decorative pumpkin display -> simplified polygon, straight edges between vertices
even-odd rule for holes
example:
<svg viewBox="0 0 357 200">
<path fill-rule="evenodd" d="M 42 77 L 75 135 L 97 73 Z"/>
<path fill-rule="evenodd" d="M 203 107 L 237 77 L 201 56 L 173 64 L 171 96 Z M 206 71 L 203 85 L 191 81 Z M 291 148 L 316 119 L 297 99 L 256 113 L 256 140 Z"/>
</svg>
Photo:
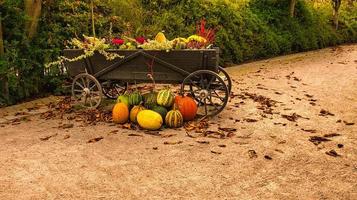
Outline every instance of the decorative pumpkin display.
<svg viewBox="0 0 357 200">
<path fill-rule="evenodd" d="M 129 96 L 129 105 L 139 105 L 143 100 L 143 98 L 139 91 L 136 91 L 132 93 Z"/>
<path fill-rule="evenodd" d="M 144 111 L 140 111 L 137 116 L 137 121 L 140 126 L 145 129 L 150 130 L 156 130 L 160 129 L 163 123 L 163 119 L 160 114 L 151 110 L 142 110 Z"/>
<path fill-rule="evenodd" d="M 160 43 L 165 43 L 167 40 L 165 36 L 162 32 L 160 32 L 156 35 L 155 40 L 156 41 Z"/>
<path fill-rule="evenodd" d="M 168 111 L 167 110 L 165 107 L 159 106 L 154 106 L 156 107 L 152 108 L 152 110 L 158 113 L 162 116 L 162 117 L 164 120 L 166 116 Z"/>
<path fill-rule="evenodd" d="M 198 108 L 196 102 L 191 97 L 185 96 L 186 97 L 180 96 L 176 96 L 175 99 L 175 103 L 178 109 L 182 115 L 184 121 L 189 121 L 194 119 L 197 113 Z"/>
<path fill-rule="evenodd" d="M 144 105 L 146 108 L 151 109 L 156 106 L 157 106 L 157 92 L 153 92 L 153 91 L 144 95 L 144 103 L 145 101 Z"/>
<path fill-rule="evenodd" d="M 129 96 L 125 94 L 123 95 L 121 95 L 118 97 L 116 102 L 119 103 L 125 103 L 129 108 Z"/>
<path fill-rule="evenodd" d="M 165 118 L 165 122 L 168 127 L 173 128 L 177 128 L 182 126 L 183 124 L 183 117 L 179 110 L 174 109 L 174 110 L 169 111 L 166 116 Z"/>
<path fill-rule="evenodd" d="M 145 107 L 141 106 L 142 105 L 138 105 L 136 106 L 135 106 L 131 109 L 130 114 L 130 121 L 136 123 L 137 121 L 137 116 L 140 111 L 145 110 Z"/>
<path fill-rule="evenodd" d="M 114 107 L 112 111 L 112 114 L 113 122 L 122 124 L 127 122 L 129 117 L 129 111 L 128 106 L 124 103 L 117 103 Z"/>
<path fill-rule="evenodd" d="M 157 104 L 168 108 L 172 106 L 174 102 L 174 94 L 169 90 L 171 89 L 165 89 L 163 90 L 162 90 L 158 93 L 157 98 Z"/>
</svg>

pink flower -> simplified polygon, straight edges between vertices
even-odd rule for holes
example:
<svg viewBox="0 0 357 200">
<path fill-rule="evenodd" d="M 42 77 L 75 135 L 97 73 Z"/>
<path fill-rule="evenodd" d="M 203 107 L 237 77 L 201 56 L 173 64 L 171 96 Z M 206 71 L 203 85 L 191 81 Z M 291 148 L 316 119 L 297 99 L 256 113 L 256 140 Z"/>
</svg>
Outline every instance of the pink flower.
<svg viewBox="0 0 357 200">
<path fill-rule="evenodd" d="M 143 37 L 137 37 L 136 40 L 139 44 L 144 44 L 146 41 L 147 40 Z"/>
<path fill-rule="evenodd" d="M 119 38 L 113 38 L 112 41 L 113 44 L 116 45 L 120 45 L 124 44 L 124 40 Z"/>
</svg>

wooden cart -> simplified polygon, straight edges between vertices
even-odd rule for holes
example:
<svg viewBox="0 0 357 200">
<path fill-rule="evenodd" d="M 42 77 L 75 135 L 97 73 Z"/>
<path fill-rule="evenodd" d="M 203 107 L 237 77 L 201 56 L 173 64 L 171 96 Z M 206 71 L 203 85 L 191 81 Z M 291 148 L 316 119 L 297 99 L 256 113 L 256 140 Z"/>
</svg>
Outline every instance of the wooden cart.
<svg viewBox="0 0 357 200">
<path fill-rule="evenodd" d="M 214 116 L 221 112 L 227 104 L 232 84 L 229 75 L 219 65 L 219 48 L 196 50 L 173 50 L 169 51 L 147 50 L 109 50 L 107 52 L 116 53 L 125 57 L 109 61 L 102 55 L 98 53 L 91 57 L 78 61 L 65 63 L 69 75 L 73 77 L 72 92 L 74 99 L 86 107 L 95 108 L 99 106 L 104 95 L 110 98 L 115 98 L 126 91 L 128 84 L 150 82 L 152 80 L 147 76 L 152 73 L 156 83 L 177 83 L 181 84 L 181 94 L 190 94 L 198 103 L 200 115 Z M 68 58 L 74 58 L 83 54 L 83 50 L 67 49 L 63 51 L 64 56 Z"/>
</svg>

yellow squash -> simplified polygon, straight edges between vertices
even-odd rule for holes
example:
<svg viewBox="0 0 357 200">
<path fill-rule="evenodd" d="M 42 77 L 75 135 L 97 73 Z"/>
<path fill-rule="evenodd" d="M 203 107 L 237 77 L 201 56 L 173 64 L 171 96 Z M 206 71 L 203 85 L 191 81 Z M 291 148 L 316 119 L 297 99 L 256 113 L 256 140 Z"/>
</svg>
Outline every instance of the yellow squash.
<svg viewBox="0 0 357 200">
<path fill-rule="evenodd" d="M 151 110 L 142 110 L 144 111 L 140 111 L 137 116 L 137 121 L 140 126 L 145 129 L 150 130 L 156 130 L 160 129 L 163 123 L 163 120 L 160 114 Z"/>
</svg>

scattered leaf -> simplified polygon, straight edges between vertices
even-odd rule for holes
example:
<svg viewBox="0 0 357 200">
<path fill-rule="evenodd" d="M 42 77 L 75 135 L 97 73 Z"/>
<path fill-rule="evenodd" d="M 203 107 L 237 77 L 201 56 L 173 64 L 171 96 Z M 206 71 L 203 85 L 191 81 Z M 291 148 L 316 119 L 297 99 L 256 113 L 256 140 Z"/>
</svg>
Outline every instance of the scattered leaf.
<svg viewBox="0 0 357 200">
<path fill-rule="evenodd" d="M 73 128 L 74 126 L 74 124 L 64 124 L 59 127 L 65 129 Z"/>
<path fill-rule="evenodd" d="M 325 134 L 323 137 L 329 138 L 339 136 L 342 134 L 332 133 L 330 134 Z"/>
<path fill-rule="evenodd" d="M 219 154 L 218 155 L 223 153 L 218 151 L 212 150 L 211 149 L 211 153 L 215 154 Z"/>
<path fill-rule="evenodd" d="M 283 151 L 279 149 L 275 149 L 275 151 L 283 154 L 284 152 Z"/>
<path fill-rule="evenodd" d="M 342 155 L 339 155 L 335 150 L 332 150 L 325 152 L 327 155 L 334 157 L 339 157 Z"/>
<path fill-rule="evenodd" d="M 163 138 L 167 138 L 172 137 L 178 135 L 176 134 L 164 134 L 160 136 Z"/>
<path fill-rule="evenodd" d="M 350 126 L 356 124 L 353 122 L 342 121 L 346 124 L 344 125 L 346 125 Z"/>
<path fill-rule="evenodd" d="M 144 136 L 140 134 L 130 133 L 132 134 L 128 134 L 128 136 L 138 137 L 142 137 Z"/>
<path fill-rule="evenodd" d="M 324 137 L 316 136 L 311 136 L 309 140 L 311 142 L 316 145 L 321 144 L 319 143 L 324 142 L 331 141 L 331 140 Z"/>
<path fill-rule="evenodd" d="M 257 119 L 245 118 L 244 117 L 244 121 L 245 121 L 249 123 L 253 123 L 259 121 Z"/>
<path fill-rule="evenodd" d="M 70 135 L 65 135 L 63 139 L 69 139 L 70 137 Z"/>
<path fill-rule="evenodd" d="M 88 140 L 87 143 L 95 143 L 103 139 L 105 139 L 101 136 L 99 137 L 98 137 Z"/>
<path fill-rule="evenodd" d="M 235 128 L 224 128 L 220 127 L 217 129 L 227 132 L 234 132 L 238 130 Z"/>
<path fill-rule="evenodd" d="M 306 129 L 302 128 L 301 130 L 302 130 L 306 132 L 313 133 L 314 133 L 318 132 L 314 129 Z"/>
<path fill-rule="evenodd" d="M 57 136 L 57 133 L 52 135 L 41 137 L 40 138 L 41 141 L 46 141 L 53 137 Z"/>
<path fill-rule="evenodd" d="M 257 158 L 258 156 L 255 150 L 248 150 L 248 152 L 249 158 L 254 159 L 252 158 Z"/>
<path fill-rule="evenodd" d="M 202 144 L 210 144 L 210 142 L 208 141 L 196 141 L 197 143 Z"/>
<path fill-rule="evenodd" d="M 288 115 L 282 114 L 281 116 L 286 119 L 293 122 L 296 122 L 297 119 L 302 118 L 303 118 L 302 116 L 295 113 L 294 113 L 290 115 Z M 309 118 L 304 118 L 306 119 L 307 119 Z"/>
<path fill-rule="evenodd" d="M 336 116 L 334 114 L 324 109 L 321 109 L 320 112 L 320 114 L 318 115 L 323 116 L 329 116 L 327 115 L 332 116 Z"/>
<path fill-rule="evenodd" d="M 167 145 L 175 145 L 183 143 L 183 141 L 165 141 L 164 144 Z"/>
<path fill-rule="evenodd" d="M 267 155 L 265 155 L 264 158 L 268 160 L 272 160 L 272 157 L 271 157 Z"/>
</svg>

